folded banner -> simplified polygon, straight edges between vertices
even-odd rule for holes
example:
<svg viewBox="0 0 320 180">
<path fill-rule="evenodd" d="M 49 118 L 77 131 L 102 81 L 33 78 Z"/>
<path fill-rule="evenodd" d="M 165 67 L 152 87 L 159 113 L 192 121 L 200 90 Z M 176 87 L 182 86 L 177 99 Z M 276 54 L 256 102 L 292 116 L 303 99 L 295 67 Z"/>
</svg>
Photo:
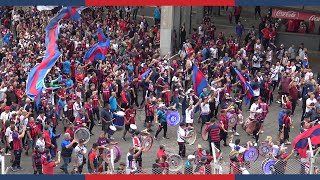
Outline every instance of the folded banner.
<svg viewBox="0 0 320 180">
<path fill-rule="evenodd" d="M 46 49 L 45 56 L 41 63 L 34 66 L 30 71 L 28 75 L 26 86 L 26 95 L 32 99 L 37 98 L 37 105 L 39 101 L 42 91 L 46 90 L 44 80 L 47 74 L 55 64 L 59 57 L 60 57 L 61 53 L 58 48 L 58 44 L 56 42 L 58 41 L 59 25 L 59 21 L 62 19 L 71 19 L 77 21 L 80 17 L 80 12 L 85 8 L 79 7 L 63 7 L 60 11 L 56 16 L 52 18 L 45 29 L 46 33 L 45 43 Z"/>
</svg>

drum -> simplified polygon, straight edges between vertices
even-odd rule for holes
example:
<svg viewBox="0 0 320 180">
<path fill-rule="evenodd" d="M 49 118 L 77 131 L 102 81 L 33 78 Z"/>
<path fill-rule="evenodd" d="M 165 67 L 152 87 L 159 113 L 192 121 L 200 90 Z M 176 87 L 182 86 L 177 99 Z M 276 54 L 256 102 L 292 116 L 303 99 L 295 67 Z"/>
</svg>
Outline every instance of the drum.
<svg viewBox="0 0 320 180">
<path fill-rule="evenodd" d="M 121 158 L 122 154 L 120 149 L 119 146 L 115 145 L 112 147 L 114 155 L 113 158 L 114 156 L 114 163 L 117 163 Z M 111 152 L 110 148 L 108 148 L 103 151 L 103 155 L 104 159 L 107 158 L 109 158 L 110 160 L 111 156 Z"/>
<path fill-rule="evenodd" d="M 189 145 L 193 145 L 196 140 L 196 136 L 197 136 L 196 132 L 193 130 L 188 130 L 186 134 L 186 136 L 187 136 L 189 137 L 185 139 L 186 143 Z"/>
<path fill-rule="evenodd" d="M 116 128 L 114 125 L 110 125 L 109 128 L 108 132 L 107 133 L 111 136 L 115 133 L 117 129 Z"/>
<path fill-rule="evenodd" d="M 259 154 L 264 157 L 266 157 L 270 152 L 271 154 L 273 150 L 271 145 L 270 144 L 266 142 L 262 142 L 260 146 L 259 147 Z"/>
<path fill-rule="evenodd" d="M 137 126 L 135 124 L 131 124 L 128 132 L 132 134 L 134 134 L 137 129 Z"/>
<path fill-rule="evenodd" d="M 226 115 L 226 119 L 227 119 L 229 123 L 228 122 L 229 126 L 229 127 L 233 127 L 237 125 L 237 120 L 238 122 L 237 115 L 237 114 L 229 112 L 228 111 Z"/>
<path fill-rule="evenodd" d="M 207 132 L 209 127 L 210 127 L 211 124 L 205 124 L 202 129 L 201 136 L 202 134 L 202 139 L 205 141 L 209 140 L 208 139 L 208 132 Z"/>
<path fill-rule="evenodd" d="M 244 130 L 245 130 L 247 134 L 252 135 L 254 130 L 255 130 L 256 126 L 256 124 L 255 120 L 252 120 L 248 118 L 242 126 Z"/>
<path fill-rule="evenodd" d="M 142 140 L 141 143 L 141 147 L 142 147 L 144 148 L 144 152 L 148 152 L 152 147 L 153 143 L 153 138 L 149 135 L 145 136 L 141 136 Z"/>
<path fill-rule="evenodd" d="M 181 170 L 183 166 L 183 159 L 177 154 L 172 153 L 168 153 L 168 157 L 167 161 L 169 164 L 169 170 L 172 171 L 176 172 L 177 171 Z"/>
<path fill-rule="evenodd" d="M 178 111 L 168 111 L 166 118 L 166 120 L 170 127 L 171 126 L 175 126 L 179 124 L 180 122 L 180 115 Z"/>
<path fill-rule="evenodd" d="M 263 161 L 262 166 L 262 172 L 263 170 L 264 174 L 268 174 L 269 175 L 273 173 L 274 171 L 274 165 L 275 165 L 277 161 L 272 159 L 267 159 Z"/>
<path fill-rule="evenodd" d="M 125 113 L 122 111 L 117 111 L 117 112 L 113 114 L 113 119 L 114 117 L 113 124 L 116 126 L 120 126 L 120 127 L 124 126 L 124 119 Z"/>
<path fill-rule="evenodd" d="M 240 114 L 238 114 L 238 122 L 239 124 L 243 124 L 243 116 L 240 112 Z"/>
<path fill-rule="evenodd" d="M 74 133 L 74 138 L 78 143 L 80 139 L 85 139 L 84 145 L 85 144 L 90 140 L 90 133 L 88 129 L 84 127 L 81 127 L 77 129 Z"/>
<path fill-rule="evenodd" d="M 251 147 L 247 150 L 244 152 L 244 160 L 248 162 L 254 162 L 258 159 L 259 155 L 259 153 L 258 149 L 252 146 L 253 147 Z"/>
</svg>

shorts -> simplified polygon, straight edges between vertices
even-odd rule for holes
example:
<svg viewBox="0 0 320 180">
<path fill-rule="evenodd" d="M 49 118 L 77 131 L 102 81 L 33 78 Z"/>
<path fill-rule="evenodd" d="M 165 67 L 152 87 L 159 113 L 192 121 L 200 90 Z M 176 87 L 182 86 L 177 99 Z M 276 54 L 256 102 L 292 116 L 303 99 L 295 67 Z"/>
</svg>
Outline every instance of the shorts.
<svg viewBox="0 0 320 180">
<path fill-rule="evenodd" d="M 153 116 L 147 116 L 146 119 L 146 123 L 153 123 L 151 122 L 155 119 L 154 118 Z"/>
<path fill-rule="evenodd" d="M 129 131 L 130 127 L 130 124 L 125 124 L 125 130 L 128 131 Z"/>
<path fill-rule="evenodd" d="M 279 132 L 282 132 L 283 126 L 279 126 Z"/>
</svg>

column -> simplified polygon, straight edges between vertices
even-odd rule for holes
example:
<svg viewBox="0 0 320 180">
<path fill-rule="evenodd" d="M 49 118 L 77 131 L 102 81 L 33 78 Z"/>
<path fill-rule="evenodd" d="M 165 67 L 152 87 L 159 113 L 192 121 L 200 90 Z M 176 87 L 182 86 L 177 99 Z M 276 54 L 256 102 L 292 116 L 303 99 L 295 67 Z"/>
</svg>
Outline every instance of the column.
<svg viewBox="0 0 320 180">
<path fill-rule="evenodd" d="M 169 51 L 171 56 L 172 52 L 172 45 L 173 47 L 172 39 L 174 24 L 174 7 L 172 6 L 162 6 L 161 9 L 161 13 L 160 32 L 160 54 L 162 57 L 166 55 Z"/>
</svg>

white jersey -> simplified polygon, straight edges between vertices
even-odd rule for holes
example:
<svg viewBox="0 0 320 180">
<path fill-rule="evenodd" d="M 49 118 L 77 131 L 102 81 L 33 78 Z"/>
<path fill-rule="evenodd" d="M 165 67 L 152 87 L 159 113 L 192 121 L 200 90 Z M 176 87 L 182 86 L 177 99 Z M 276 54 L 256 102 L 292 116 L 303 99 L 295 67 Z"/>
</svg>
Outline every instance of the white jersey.
<svg viewBox="0 0 320 180">
<path fill-rule="evenodd" d="M 131 174 L 130 173 L 135 171 L 137 170 L 136 161 L 133 155 L 129 153 L 127 153 L 127 165 L 126 170 L 127 174 Z"/>
<path fill-rule="evenodd" d="M 182 138 L 187 135 L 186 134 L 186 133 L 184 129 L 179 126 L 178 130 L 177 131 L 177 141 L 180 142 L 184 142 L 186 141 Z"/>
</svg>

